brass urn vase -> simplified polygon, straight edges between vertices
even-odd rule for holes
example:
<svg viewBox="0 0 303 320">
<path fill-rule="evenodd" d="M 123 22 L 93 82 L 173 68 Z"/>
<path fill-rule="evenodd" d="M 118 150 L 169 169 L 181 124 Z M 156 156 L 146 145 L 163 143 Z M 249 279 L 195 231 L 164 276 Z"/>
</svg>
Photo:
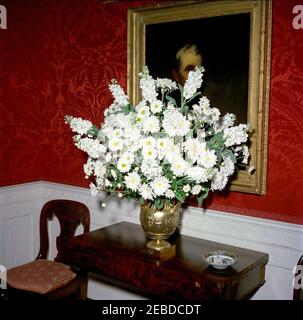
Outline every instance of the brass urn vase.
<svg viewBox="0 0 303 320">
<path fill-rule="evenodd" d="M 163 209 L 157 209 L 152 202 L 144 202 L 141 206 L 140 217 L 140 221 L 143 229 L 147 237 L 153 240 L 147 243 L 147 247 L 159 251 L 164 250 L 170 247 L 170 243 L 164 240 L 168 239 L 175 231 L 177 227 L 179 222 L 179 218 L 181 207 L 181 203 L 177 202 L 176 204 L 172 205 L 165 202 Z"/>
</svg>

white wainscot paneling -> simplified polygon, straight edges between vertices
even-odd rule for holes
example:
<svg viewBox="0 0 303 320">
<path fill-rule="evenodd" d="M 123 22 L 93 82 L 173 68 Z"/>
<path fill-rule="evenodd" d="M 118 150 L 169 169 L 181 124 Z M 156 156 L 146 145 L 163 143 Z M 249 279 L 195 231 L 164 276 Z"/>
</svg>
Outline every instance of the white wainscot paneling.
<svg viewBox="0 0 303 320">
<path fill-rule="evenodd" d="M 8 268 L 31 260 L 34 253 L 33 234 L 33 228 L 34 220 L 32 214 L 28 214 L 23 216 L 5 220 L 4 225 L 4 240 L 5 238 L 4 256 L 5 264 Z"/>
<path fill-rule="evenodd" d="M 0 264 L 4 265 L 8 268 L 27 262 L 33 259 L 38 252 L 39 242 L 39 214 L 43 202 L 42 195 L 42 183 L 28 183 L 26 184 L 0 188 Z"/>
<path fill-rule="evenodd" d="M 224 243 L 245 248 L 268 253 L 270 258 L 266 268 L 266 284 L 258 290 L 252 299 L 292 299 L 292 270 L 302 253 L 303 243 L 303 227 L 298 225 L 208 210 L 204 211 L 198 208 L 188 207 L 183 213 L 180 223 L 180 230 L 182 234 L 217 242 Z M 47 182 L 37 182 L 4 188 L 0 188 L 0 258 L 1 264 L 12 266 L 34 259 L 38 251 L 38 225 L 40 210 L 45 202 L 52 199 L 73 199 L 84 203 L 89 207 L 91 214 L 91 230 L 106 226 L 121 221 L 139 223 L 139 208 L 134 201 L 112 199 L 105 208 L 100 208 L 100 200 L 91 196 L 88 189 Z M 143 297 L 97 281 L 90 278 L 88 289 L 88 297 L 95 299 L 142 299 Z M 52 239 L 50 245 L 50 259 L 56 255 L 55 239 L 60 229 L 56 219 L 50 223 L 50 234 Z M 81 232 L 80 228 L 77 233 Z"/>
</svg>

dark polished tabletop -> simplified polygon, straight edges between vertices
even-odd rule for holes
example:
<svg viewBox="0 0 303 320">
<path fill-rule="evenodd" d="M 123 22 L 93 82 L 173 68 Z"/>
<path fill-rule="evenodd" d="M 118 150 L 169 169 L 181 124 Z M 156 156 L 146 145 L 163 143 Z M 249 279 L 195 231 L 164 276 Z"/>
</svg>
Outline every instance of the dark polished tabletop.
<svg viewBox="0 0 303 320">
<path fill-rule="evenodd" d="M 103 280 L 145 295 L 151 297 L 160 296 L 175 299 L 240 299 L 249 298 L 258 288 L 264 284 L 265 266 L 268 261 L 268 255 L 264 253 L 183 235 L 177 233 L 169 239 L 173 249 L 166 255 L 159 255 L 156 251 L 151 251 L 146 247 L 147 239 L 140 225 L 126 222 L 122 222 L 75 237 L 70 244 L 69 260 L 72 265 L 84 269 L 97 275 Z M 238 262 L 224 270 L 217 270 L 207 264 L 202 258 L 203 253 L 211 250 L 225 250 L 234 252 L 239 258 Z"/>
</svg>

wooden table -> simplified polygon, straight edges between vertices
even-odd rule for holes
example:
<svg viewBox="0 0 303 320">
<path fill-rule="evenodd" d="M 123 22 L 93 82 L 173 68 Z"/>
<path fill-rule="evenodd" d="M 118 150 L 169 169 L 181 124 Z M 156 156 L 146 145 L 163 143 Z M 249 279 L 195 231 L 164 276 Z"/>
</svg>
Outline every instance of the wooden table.
<svg viewBox="0 0 303 320">
<path fill-rule="evenodd" d="M 168 240 L 176 251 L 162 257 L 149 251 L 146 246 L 147 239 L 140 225 L 124 222 L 116 224 L 87 233 L 73 238 L 69 245 L 69 249 L 66 258 L 72 266 L 97 275 L 102 281 L 109 282 L 151 298 L 160 297 L 175 299 L 248 299 L 260 286 L 264 285 L 265 266 L 268 261 L 268 255 L 263 253 L 177 234 Z M 236 264 L 224 270 L 217 270 L 210 266 L 202 260 L 202 253 L 216 249 L 230 250 L 236 253 L 240 259 Z"/>
</svg>

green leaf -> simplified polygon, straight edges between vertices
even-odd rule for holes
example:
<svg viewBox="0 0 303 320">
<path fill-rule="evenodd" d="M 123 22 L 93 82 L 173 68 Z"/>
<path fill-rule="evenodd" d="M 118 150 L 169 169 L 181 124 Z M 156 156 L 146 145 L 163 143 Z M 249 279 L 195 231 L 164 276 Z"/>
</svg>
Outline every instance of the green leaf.
<svg viewBox="0 0 303 320">
<path fill-rule="evenodd" d="M 176 100 L 168 95 L 166 95 L 166 99 L 170 102 L 176 107 L 177 107 L 177 103 Z"/>
<path fill-rule="evenodd" d="M 155 203 L 155 207 L 159 210 L 161 210 L 163 208 L 164 204 L 163 200 L 160 198 L 156 198 L 155 202 L 153 203 Z"/>
<path fill-rule="evenodd" d="M 198 207 L 201 208 L 202 207 L 203 199 L 203 194 L 199 196 L 198 199 Z"/>
<path fill-rule="evenodd" d="M 206 199 L 207 198 L 209 193 L 209 189 L 207 188 L 206 187 L 206 191 L 204 187 L 204 191 L 206 192 L 202 193 L 203 200 L 204 199 Z"/>
<path fill-rule="evenodd" d="M 97 137 L 99 133 L 100 130 L 95 126 L 93 126 L 88 130 L 87 135 L 94 137 Z"/>
<path fill-rule="evenodd" d="M 188 113 L 189 108 L 186 104 L 182 107 L 181 112 L 183 115 L 187 115 Z"/>
<path fill-rule="evenodd" d="M 179 191 L 175 191 L 176 198 L 182 203 L 184 202 L 185 198 L 185 193 L 183 192 L 179 192 L 181 191 L 177 192 Z"/>
</svg>

